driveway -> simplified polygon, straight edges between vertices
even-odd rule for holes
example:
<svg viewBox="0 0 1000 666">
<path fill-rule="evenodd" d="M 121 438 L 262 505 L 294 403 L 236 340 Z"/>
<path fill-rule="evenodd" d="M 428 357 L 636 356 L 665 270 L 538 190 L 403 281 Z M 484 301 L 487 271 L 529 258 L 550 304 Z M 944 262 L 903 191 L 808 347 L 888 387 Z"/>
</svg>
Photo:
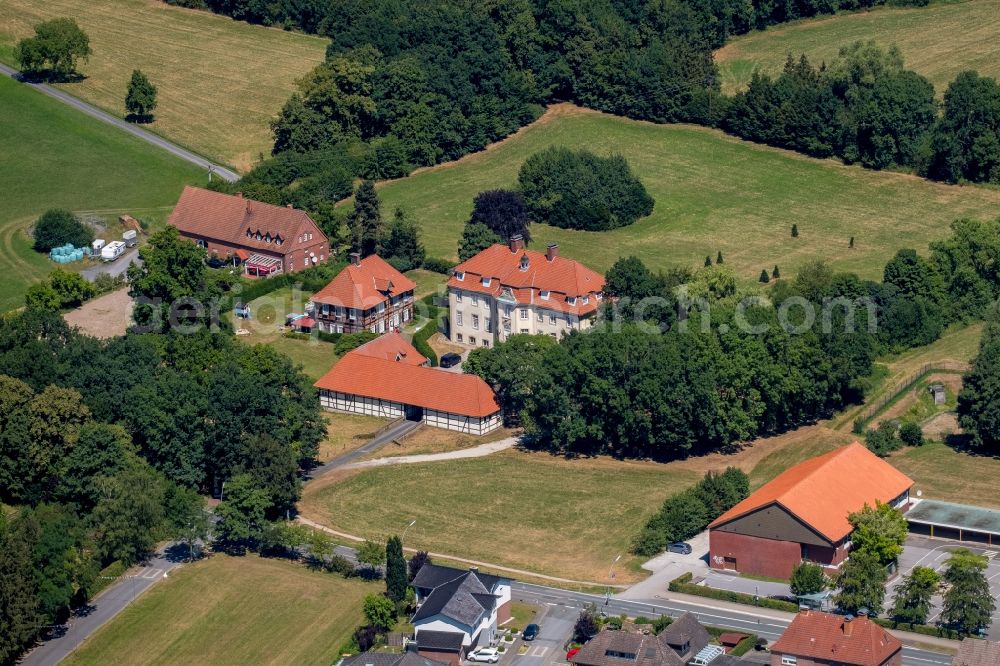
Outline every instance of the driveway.
<svg viewBox="0 0 1000 666">
<path fill-rule="evenodd" d="M 574 626 L 579 615 L 579 609 L 559 604 L 543 604 L 535 621 L 540 627 L 539 635 L 531 642 L 518 641 L 510 652 L 514 655 L 510 663 L 514 666 L 549 666 L 566 663 L 565 656 L 565 646 L 572 636 Z M 524 654 L 517 654 L 520 650 L 524 650 Z"/>
<path fill-rule="evenodd" d="M 899 573 L 888 585 L 885 599 L 885 608 L 889 608 L 893 602 L 896 588 L 901 582 L 903 577 L 911 572 L 916 565 L 929 567 L 943 574 L 951 551 L 960 548 L 966 548 L 975 553 L 987 556 L 989 560 L 985 574 L 989 582 L 994 599 L 1000 599 L 1000 546 L 989 547 L 981 545 L 917 536 L 909 536 L 899 561 Z M 992 640 L 1000 640 L 1000 603 L 994 612 L 992 625 L 986 635 Z M 943 601 L 941 595 L 935 595 L 932 601 L 932 609 L 929 623 L 933 623 L 940 617 Z"/>
<path fill-rule="evenodd" d="M 91 282 L 95 281 L 98 275 L 103 274 L 107 274 L 113 277 L 124 274 L 133 262 L 139 262 L 138 251 L 136 247 L 122 254 L 118 259 L 110 262 L 100 262 L 94 265 L 81 270 L 80 273 L 84 278 Z"/>
</svg>

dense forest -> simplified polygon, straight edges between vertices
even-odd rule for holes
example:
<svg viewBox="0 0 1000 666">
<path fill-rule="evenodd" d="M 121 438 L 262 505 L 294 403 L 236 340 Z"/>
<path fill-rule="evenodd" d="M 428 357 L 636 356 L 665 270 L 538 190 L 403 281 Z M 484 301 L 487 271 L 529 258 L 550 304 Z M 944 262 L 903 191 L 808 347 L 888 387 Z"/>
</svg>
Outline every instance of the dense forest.
<svg viewBox="0 0 1000 666">
<path fill-rule="evenodd" d="M 474 349 L 464 367 L 495 387 L 508 419 L 524 426 L 528 441 L 539 448 L 572 455 L 601 453 L 666 460 L 722 449 L 734 443 L 784 431 L 818 420 L 863 397 L 877 355 L 934 342 L 950 322 L 981 318 L 1000 294 L 996 257 L 1000 256 L 1000 220 L 987 223 L 961 219 L 953 224 L 953 236 L 932 245 L 929 259 L 902 249 L 886 264 L 882 282 L 862 280 L 852 273 L 837 273 L 819 261 L 802 268 L 794 280 L 779 280 L 765 295 L 754 288 L 740 287 L 734 275 L 718 264 L 691 276 L 680 270 L 654 275 L 636 257 L 622 259 L 609 270 L 606 290 L 617 299 L 609 300 L 599 325 L 585 334 L 573 333 L 558 342 L 519 335 L 492 348 Z M 803 303 L 815 305 L 814 318 L 806 317 Z"/>
<path fill-rule="evenodd" d="M 748 91 L 732 98 L 721 95 L 712 51 L 733 35 L 800 18 L 882 4 L 849 0 L 810 2 L 667 0 L 532 0 L 477 2 L 466 0 L 355 0 L 334 3 L 294 0 L 174 0 L 179 4 L 206 8 L 243 20 L 329 36 L 327 60 L 305 77 L 272 126 L 275 134 L 274 154 L 285 158 L 252 173 L 245 181 L 281 188 L 307 178 L 306 197 L 322 189 L 335 198 L 349 195 L 350 175 L 376 179 L 403 176 L 416 166 L 440 163 L 482 148 L 536 118 L 546 103 L 563 100 L 631 118 L 663 122 L 693 122 L 720 128 L 749 139 L 878 168 L 905 168 L 939 180 L 1000 182 L 1000 89 L 994 80 L 965 71 L 946 92 L 943 112 L 939 112 L 930 82 L 905 68 L 897 52 L 859 43 L 828 64 L 791 61 L 780 77 L 755 76 Z"/>
</svg>

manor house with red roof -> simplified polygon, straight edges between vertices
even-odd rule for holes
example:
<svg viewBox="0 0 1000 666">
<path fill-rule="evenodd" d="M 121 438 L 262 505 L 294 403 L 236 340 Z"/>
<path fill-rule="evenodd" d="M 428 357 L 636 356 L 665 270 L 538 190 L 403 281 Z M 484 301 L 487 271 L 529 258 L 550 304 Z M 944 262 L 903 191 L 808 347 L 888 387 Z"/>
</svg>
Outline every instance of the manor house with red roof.
<svg viewBox="0 0 1000 666">
<path fill-rule="evenodd" d="M 567 331 L 587 329 L 592 326 L 603 298 L 604 277 L 575 261 L 558 256 L 558 246 L 550 245 L 545 254 L 525 249 L 521 236 L 514 236 L 508 245 L 493 245 L 455 267 L 448 285 L 451 342 L 472 347 L 489 347 L 515 334 L 542 334 L 558 338 Z"/>
</svg>

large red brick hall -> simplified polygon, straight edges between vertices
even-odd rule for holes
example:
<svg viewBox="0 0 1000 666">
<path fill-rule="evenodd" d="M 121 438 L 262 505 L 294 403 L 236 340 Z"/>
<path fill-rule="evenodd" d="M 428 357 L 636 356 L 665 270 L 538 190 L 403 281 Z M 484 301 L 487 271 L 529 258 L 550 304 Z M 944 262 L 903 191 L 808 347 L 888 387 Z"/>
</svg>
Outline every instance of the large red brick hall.
<svg viewBox="0 0 1000 666">
<path fill-rule="evenodd" d="M 875 506 L 876 502 L 886 503 L 905 511 L 909 504 L 909 491 L 914 481 L 857 442 L 791 467 L 718 518 L 709 527 L 710 567 L 786 579 L 802 560 L 815 562 L 829 569 L 836 569 L 847 559 L 851 526 L 847 517 L 867 505 Z"/>
</svg>

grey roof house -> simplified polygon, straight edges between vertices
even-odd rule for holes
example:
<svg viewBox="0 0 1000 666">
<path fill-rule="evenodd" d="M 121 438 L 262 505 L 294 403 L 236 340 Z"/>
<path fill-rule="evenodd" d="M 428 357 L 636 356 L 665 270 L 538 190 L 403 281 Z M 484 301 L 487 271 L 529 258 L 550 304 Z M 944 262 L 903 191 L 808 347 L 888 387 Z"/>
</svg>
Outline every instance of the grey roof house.
<svg viewBox="0 0 1000 666">
<path fill-rule="evenodd" d="M 658 635 L 644 634 L 630 631 L 605 629 L 585 644 L 570 660 L 577 666 L 683 666 L 710 642 L 710 635 L 691 613 L 684 613 Z"/>
<path fill-rule="evenodd" d="M 411 582 L 416 592 L 418 607 L 411 621 L 414 626 L 415 641 L 419 655 L 457 665 L 468 651 L 480 645 L 488 645 L 495 639 L 498 626 L 510 618 L 511 591 L 509 579 L 479 572 L 476 568 L 465 570 L 426 563 Z"/>
</svg>

